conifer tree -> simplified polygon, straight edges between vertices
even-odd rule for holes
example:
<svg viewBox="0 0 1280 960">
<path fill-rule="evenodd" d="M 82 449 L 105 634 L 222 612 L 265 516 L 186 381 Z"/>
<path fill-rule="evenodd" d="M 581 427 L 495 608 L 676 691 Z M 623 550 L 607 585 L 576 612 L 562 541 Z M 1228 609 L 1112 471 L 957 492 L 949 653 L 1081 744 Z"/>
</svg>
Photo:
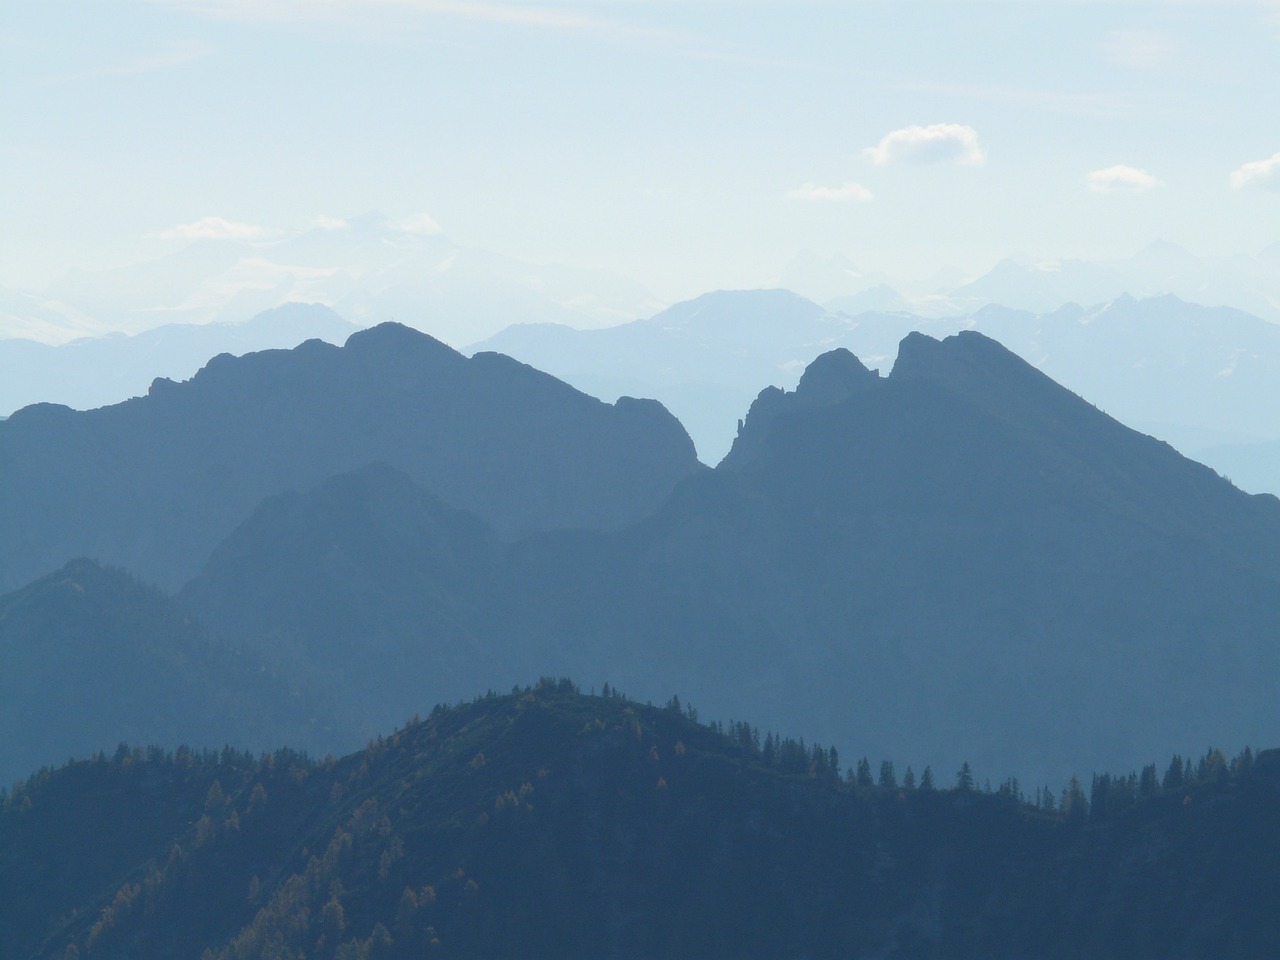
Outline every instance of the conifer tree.
<svg viewBox="0 0 1280 960">
<path fill-rule="evenodd" d="M 1144 767 L 1141 773 L 1138 785 L 1138 791 L 1139 795 L 1145 798 L 1154 796 L 1158 793 L 1160 788 L 1157 773 L 1157 769 L 1155 764 L 1151 764 Z"/>
<path fill-rule="evenodd" d="M 896 789 L 897 783 L 893 762 L 889 760 L 882 760 L 879 773 L 879 786 L 886 789 Z"/>
<path fill-rule="evenodd" d="M 865 756 L 858 761 L 856 779 L 857 785 L 861 787 L 869 787 L 873 786 L 870 764 L 868 759 Z"/>
</svg>

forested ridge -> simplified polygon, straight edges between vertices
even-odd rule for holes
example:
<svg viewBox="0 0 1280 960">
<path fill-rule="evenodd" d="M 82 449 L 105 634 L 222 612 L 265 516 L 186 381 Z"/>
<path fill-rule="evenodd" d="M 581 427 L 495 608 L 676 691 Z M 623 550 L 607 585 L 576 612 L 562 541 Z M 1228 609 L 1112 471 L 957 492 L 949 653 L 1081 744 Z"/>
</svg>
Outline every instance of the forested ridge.
<svg viewBox="0 0 1280 960">
<path fill-rule="evenodd" d="M 130 748 L 40 773 L 6 791 L 0 804 L 0 955 L 15 958 L 223 958 L 596 957 L 1258 957 L 1270 954 L 1280 921 L 1268 904 L 1280 880 L 1280 753 L 1208 751 L 1193 761 L 1181 756 L 1130 774 L 1072 778 L 1062 791 L 986 781 L 989 770 L 918 771 L 903 759 L 844 762 L 834 748 L 757 730 L 745 721 L 701 723 L 675 697 L 664 707 L 641 705 L 607 689 L 599 697 L 551 680 L 434 712 L 346 757 Z"/>
</svg>

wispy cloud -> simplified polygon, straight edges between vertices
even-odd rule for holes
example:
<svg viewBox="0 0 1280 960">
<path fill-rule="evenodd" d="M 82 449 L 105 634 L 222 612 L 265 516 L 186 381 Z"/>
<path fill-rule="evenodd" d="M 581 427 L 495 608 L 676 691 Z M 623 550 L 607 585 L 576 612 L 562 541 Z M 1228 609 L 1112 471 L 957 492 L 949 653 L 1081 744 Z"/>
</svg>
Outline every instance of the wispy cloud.
<svg viewBox="0 0 1280 960">
<path fill-rule="evenodd" d="M 1143 192 L 1162 186 L 1161 182 L 1148 171 L 1123 164 L 1089 172 L 1086 179 L 1089 189 L 1098 192 Z"/>
<path fill-rule="evenodd" d="M 1245 163 L 1230 175 L 1231 187 L 1238 189 L 1257 189 L 1280 190 L 1280 151 L 1266 159 Z"/>
<path fill-rule="evenodd" d="M 811 202 L 815 201 L 828 202 L 870 202 L 873 198 L 872 192 L 856 182 L 849 182 L 839 187 L 828 187 L 807 183 L 788 192 L 787 197 L 792 200 Z"/>
<path fill-rule="evenodd" d="M 863 153 L 876 165 L 885 165 L 898 162 L 919 163 L 955 162 L 977 166 L 985 161 L 985 154 L 979 142 L 977 132 L 971 127 L 958 124 L 935 124 L 927 126 L 912 126 L 893 131 L 883 137 L 877 146 L 863 149 Z"/>
<path fill-rule="evenodd" d="M 678 57 L 752 67 L 795 68 L 811 65 L 774 57 L 760 56 L 688 31 L 654 27 L 608 14 L 608 10 L 643 9 L 643 5 L 628 5 L 606 2 L 583 3 L 575 10 L 555 3 L 493 2 L 486 0 L 148 0 L 153 3 L 169 5 L 199 15 L 228 20 L 288 26 L 300 24 L 335 24 L 367 33 L 399 28 L 410 18 L 441 18 L 558 33 L 573 34 L 607 42 L 641 44 Z"/>
<path fill-rule="evenodd" d="M 170 49 L 101 67 L 47 76 L 36 81 L 43 84 L 54 84 L 110 77 L 130 77 L 179 68 L 208 57 L 214 52 L 214 48 L 206 44 L 192 42 L 176 45 Z"/>
<path fill-rule="evenodd" d="M 98 71 L 97 75 L 106 76 L 130 76 L 156 72 L 181 67 L 205 58 L 213 52 L 213 48 L 205 44 L 187 43 L 175 47 L 169 50 L 143 57 Z"/>
<path fill-rule="evenodd" d="M 558 31 L 588 33 L 625 37 L 674 38 L 670 33 L 610 18 L 579 13 L 547 5 L 492 2 L 485 0 L 151 0 L 207 15 L 235 19 L 265 22 L 349 22 L 378 13 L 404 12 Z"/>
<path fill-rule="evenodd" d="M 171 227 L 156 234 L 160 239 L 181 239 L 186 240 L 215 239 L 252 241 L 273 239 L 279 232 L 254 224 L 232 221 L 222 217 L 210 216 L 192 222 Z"/>
<path fill-rule="evenodd" d="M 1144 70 L 1156 69 L 1172 63 L 1176 56 L 1179 46 L 1177 39 L 1171 35 L 1161 32 L 1138 30 L 1112 31 L 1102 43 L 1102 49 L 1113 64 L 1129 68 Z"/>
</svg>

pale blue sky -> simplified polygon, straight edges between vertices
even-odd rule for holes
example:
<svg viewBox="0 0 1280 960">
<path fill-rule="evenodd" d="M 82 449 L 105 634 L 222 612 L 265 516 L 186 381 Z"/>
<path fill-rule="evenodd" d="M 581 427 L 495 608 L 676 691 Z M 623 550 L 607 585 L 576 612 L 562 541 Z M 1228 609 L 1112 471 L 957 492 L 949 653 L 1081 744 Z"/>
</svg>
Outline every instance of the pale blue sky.
<svg viewBox="0 0 1280 960">
<path fill-rule="evenodd" d="M 396 219 L 427 216 L 458 242 L 530 259 L 604 268 L 635 278 L 669 300 L 717 287 L 765 285 L 802 249 L 847 255 L 866 268 L 920 277 L 949 264 L 976 273 L 1006 255 L 1110 257 L 1130 254 L 1155 239 L 1168 239 L 1201 254 L 1251 253 L 1280 240 L 1280 4 L 1255 2 L 717 2 L 473 3 L 460 0 L 163 0 L 28 3 L 4 0 L 0 8 L 0 284 L 37 288 L 71 266 L 98 268 L 160 255 L 203 228 L 269 235 L 377 209 Z"/>
</svg>

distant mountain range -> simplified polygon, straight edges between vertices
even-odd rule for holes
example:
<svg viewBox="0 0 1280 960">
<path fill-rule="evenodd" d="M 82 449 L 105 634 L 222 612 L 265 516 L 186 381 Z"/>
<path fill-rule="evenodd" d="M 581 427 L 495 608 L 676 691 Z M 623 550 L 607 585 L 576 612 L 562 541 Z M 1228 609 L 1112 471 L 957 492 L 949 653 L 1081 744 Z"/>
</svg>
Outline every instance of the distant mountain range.
<svg viewBox="0 0 1280 960">
<path fill-rule="evenodd" d="M 1124 294 L 1083 307 L 1073 303 L 1044 312 L 1019 310 L 978 298 L 915 302 L 882 285 L 820 305 L 783 290 L 727 291 L 704 295 L 643 319 L 587 330 L 584 315 L 494 304 L 437 305 L 458 322 L 490 324 L 516 314 L 522 321 L 469 348 L 501 352 L 543 369 L 604 400 L 641 395 L 663 401 L 688 429 L 704 462 L 714 465 L 729 450 L 735 425 L 763 383 L 791 389 L 807 362 L 826 350 L 843 345 L 872 365 L 888 369 L 900 339 L 914 329 L 942 337 L 966 328 L 984 332 L 1130 425 L 1173 443 L 1182 451 L 1211 464 L 1253 492 L 1280 492 L 1280 471 L 1264 445 L 1280 439 L 1280 426 L 1270 414 L 1280 402 L 1280 326 L 1229 307 L 1207 307 L 1169 295 L 1137 298 Z M 311 336 L 339 344 L 354 327 L 323 306 L 288 304 L 241 323 L 172 324 L 135 336 L 95 336 L 57 347 L 22 339 L 0 340 L 0 417 L 33 402 L 57 402 L 81 409 L 101 406 L 141 394 L 156 374 L 177 380 L 189 378 L 210 355 L 296 345 Z M 450 243 L 440 238 L 405 234 L 377 220 L 343 229 L 394 238 L 445 256 Z M 397 312 L 413 325 L 438 331 L 445 325 L 435 307 L 415 306 L 409 293 Z M 342 245 L 328 251 L 329 232 L 321 231 L 306 244 L 301 237 L 283 245 L 300 256 L 336 256 Z M 389 312 L 343 303 L 365 318 Z M 845 262 L 839 273 L 856 272 Z"/>
<path fill-rule="evenodd" d="M 1108 260 L 1050 259 L 1017 256 L 1004 259 L 980 276 L 967 278 L 946 269 L 922 280 L 910 281 L 875 272 L 864 271 L 845 257 L 802 254 L 784 269 L 779 284 L 826 305 L 830 310 L 851 313 L 898 309 L 931 318 L 971 313 L 991 304 L 1033 313 L 1051 313 L 1069 304 L 1098 304 L 1126 296 L 1143 299 L 1171 294 L 1190 302 L 1212 307 L 1228 307 L 1280 322 L 1280 244 L 1272 245 L 1256 255 L 1198 256 L 1170 242 L 1156 241 L 1131 257 Z"/>
<path fill-rule="evenodd" d="M 292 302 L 324 303 L 360 327 L 390 320 L 412 325 L 457 347 L 489 337 L 513 323 L 557 323 L 576 328 L 600 328 L 651 316 L 669 304 L 635 281 L 601 271 L 522 261 L 452 241 L 427 220 L 400 222 L 373 212 L 345 220 L 326 219 L 303 230 L 248 239 L 202 238 L 157 259 L 106 270 L 71 270 L 40 290 L 0 290 L 0 338 L 23 338 L 53 345 L 114 331 L 135 334 L 163 325 L 245 321 L 263 311 Z M 1037 314 L 1051 313 L 1069 304 L 1101 304 L 1126 295 L 1139 299 L 1172 294 L 1187 302 L 1239 310 L 1280 322 L 1280 244 L 1251 256 L 1199 257 L 1171 243 L 1156 242 L 1131 257 L 1104 261 L 1009 257 L 976 278 L 947 268 L 913 281 L 859 268 L 845 257 L 800 253 L 775 277 L 760 281 L 795 291 L 837 313 L 904 312 L 931 319 L 971 314 L 990 304 Z"/>
<path fill-rule="evenodd" d="M 353 334 L 342 349 L 313 339 L 293 350 L 216 357 L 187 383 L 156 379 L 146 396 L 84 413 L 45 403 L 24 408 L 0 424 L 0 589 L 11 589 L 82 555 L 124 567 L 146 580 L 176 588 L 196 571 L 211 549 L 265 497 L 318 483 L 328 477 L 378 460 L 396 465 L 452 504 L 477 512 L 505 535 L 565 527 L 619 527 L 651 512 L 679 480 L 701 469 L 685 430 L 657 402 L 627 399 L 607 405 L 508 357 L 483 353 L 469 359 L 426 335 L 392 323 Z"/>
<path fill-rule="evenodd" d="M 109 270 L 68 272 L 40 292 L 0 290 L 0 338 L 23 338 L 53 344 L 112 331 L 139 333 L 161 325 L 241 321 L 289 302 L 322 302 L 360 327 L 395 320 L 427 331 L 447 342 L 462 345 L 493 333 L 518 319 L 597 327 L 651 314 L 663 305 L 638 283 L 598 271 L 529 263 L 455 243 L 427 223 L 401 223 L 374 212 L 343 221 L 332 220 L 291 235 L 258 239 L 200 239 L 162 258 Z"/>
<path fill-rule="evenodd" d="M 937 319 L 899 312 L 837 313 L 784 290 L 718 292 L 678 305 L 651 318 L 604 330 L 580 331 L 557 326 L 517 325 L 476 346 L 508 353 L 605 399 L 626 393 L 657 397 L 687 426 L 704 462 L 717 463 L 732 443 L 734 424 L 762 382 L 790 389 L 809 360 L 834 347 L 845 346 L 872 366 L 891 367 L 899 340 L 915 329 L 940 338 L 965 329 L 983 332 L 1126 423 L 1217 465 L 1214 448 L 1227 444 L 1280 440 L 1280 422 L 1272 415 L 1280 406 L 1280 326 L 1233 309 L 1204 307 L 1167 296 L 1137 300 L 1126 296 L 1088 308 L 1070 305 L 1043 315 L 992 306 L 967 314 Z M 1240 472 L 1252 490 L 1280 492 L 1280 472 L 1269 476 L 1224 458 L 1223 467 L 1235 480 Z"/>
<path fill-rule="evenodd" d="M 674 703 L 663 709 L 608 696 L 586 697 L 561 680 L 437 711 L 341 760 L 316 761 L 285 750 L 264 756 L 130 751 L 44 773 L 0 796 L 0 953 L 10 960 L 310 957 L 316 960 L 519 957 L 837 958 L 1103 960 L 1254 960 L 1271 955 L 1280 930 L 1273 902 L 1280 873 L 1280 756 L 1274 751 L 1228 759 L 1219 751 L 1161 768 L 1072 786 L 1051 810 L 1007 781 L 995 792 L 938 770 L 935 783 L 882 764 L 877 785 L 866 767 L 846 783 L 836 753 L 741 723 L 714 729 L 695 723 Z"/>
<path fill-rule="evenodd" d="M 133 336 L 118 334 L 84 338 L 56 346 L 25 339 L 0 339 L 0 369 L 6 374 L 0 381 L 0 410 L 5 414 L 35 403 L 56 403 L 78 409 L 93 409 L 144 394 L 157 376 L 176 381 L 189 379 L 213 356 L 293 347 L 311 338 L 341 345 L 357 327 L 322 305 L 293 303 L 265 311 L 246 321 L 164 325 Z"/>
</svg>

